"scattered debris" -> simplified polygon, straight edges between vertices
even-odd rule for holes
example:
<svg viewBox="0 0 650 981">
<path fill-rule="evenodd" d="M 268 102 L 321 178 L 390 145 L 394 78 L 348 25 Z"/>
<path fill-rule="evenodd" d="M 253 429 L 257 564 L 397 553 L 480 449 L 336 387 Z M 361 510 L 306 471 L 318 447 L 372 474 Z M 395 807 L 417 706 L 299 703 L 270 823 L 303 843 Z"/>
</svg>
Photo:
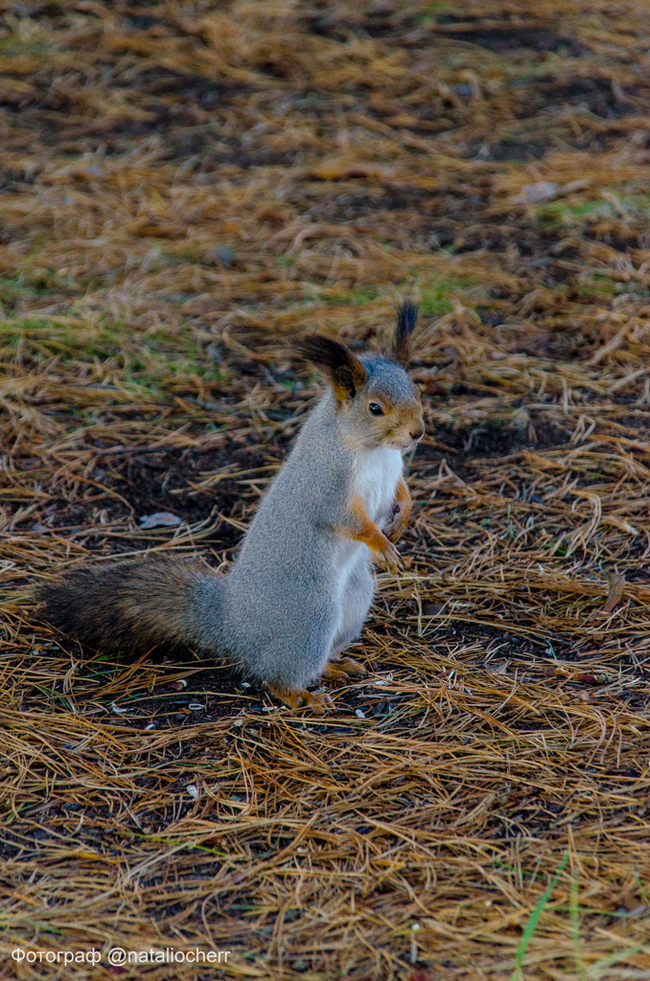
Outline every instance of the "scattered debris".
<svg viewBox="0 0 650 981">
<path fill-rule="evenodd" d="M 147 530 L 164 526 L 175 527 L 183 523 L 181 518 L 169 512 L 157 512 L 150 515 L 140 517 L 140 526 L 142 530 Z"/>
</svg>

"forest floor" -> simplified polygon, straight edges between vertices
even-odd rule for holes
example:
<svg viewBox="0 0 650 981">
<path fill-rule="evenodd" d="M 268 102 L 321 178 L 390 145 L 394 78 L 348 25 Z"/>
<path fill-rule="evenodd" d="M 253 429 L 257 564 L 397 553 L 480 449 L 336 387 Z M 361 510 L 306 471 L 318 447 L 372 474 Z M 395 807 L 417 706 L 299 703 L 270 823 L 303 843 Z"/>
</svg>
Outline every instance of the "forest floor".
<svg viewBox="0 0 650 981">
<path fill-rule="evenodd" d="M 1 676 L 0 971 L 2 978 L 56 978 L 469 981 L 650 979 L 650 441 L 650 19 L 646 3 L 629 0 L 380 0 L 235 0 L 228 2 L 29 0 L 0 3 L 0 316 L 3 469 L 0 475 Z M 336 708 L 323 718 L 293 712 L 198 653 L 114 659 L 56 635 L 37 619 L 31 586 L 76 565 L 154 549 L 199 554 L 214 567 L 228 568 L 255 506 L 321 389 L 318 377 L 292 354 L 292 340 L 307 327 L 374 349 L 385 343 L 401 297 L 421 303 L 412 375 L 422 387 L 428 433 L 409 467 L 414 508 L 399 575 L 380 574 L 378 599 L 354 655 L 369 667 L 368 678 L 328 688 Z M 179 956 L 230 950 L 227 963 L 108 965 L 114 946 L 137 952 L 170 948 Z M 101 964 L 54 965 L 56 951 L 101 951 Z M 143 530 L 140 518 L 159 512 L 174 514 L 177 524 Z"/>
</svg>

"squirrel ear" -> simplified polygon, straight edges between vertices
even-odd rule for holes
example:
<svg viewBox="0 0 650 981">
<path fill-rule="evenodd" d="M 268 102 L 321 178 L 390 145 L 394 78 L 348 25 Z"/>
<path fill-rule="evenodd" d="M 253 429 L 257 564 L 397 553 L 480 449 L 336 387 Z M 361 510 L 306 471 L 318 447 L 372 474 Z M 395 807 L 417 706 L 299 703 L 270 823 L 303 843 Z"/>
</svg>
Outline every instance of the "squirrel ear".
<svg viewBox="0 0 650 981">
<path fill-rule="evenodd" d="M 391 353 L 394 360 L 399 364 L 406 366 L 410 360 L 411 348 L 411 336 L 416 324 L 419 310 L 418 305 L 410 301 L 405 301 L 398 309 L 398 319 Z"/>
<path fill-rule="evenodd" d="M 341 402 L 354 398 L 358 389 L 364 386 L 368 377 L 367 371 L 358 358 L 342 343 L 319 334 L 310 334 L 298 340 L 296 347 L 298 353 L 308 361 L 324 371 L 333 387 L 337 400 Z"/>
</svg>

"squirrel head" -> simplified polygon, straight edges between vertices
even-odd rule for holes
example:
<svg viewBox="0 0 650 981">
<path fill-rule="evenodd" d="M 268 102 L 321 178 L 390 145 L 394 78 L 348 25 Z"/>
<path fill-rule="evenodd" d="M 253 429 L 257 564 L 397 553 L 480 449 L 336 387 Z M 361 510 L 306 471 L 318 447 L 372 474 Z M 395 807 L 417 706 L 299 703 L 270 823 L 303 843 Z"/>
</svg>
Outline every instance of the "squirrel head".
<svg viewBox="0 0 650 981">
<path fill-rule="evenodd" d="M 353 451 L 370 450 L 384 445 L 405 452 L 415 447 L 424 434 L 424 425 L 419 392 L 407 373 L 406 366 L 410 353 L 410 339 L 417 319 L 418 309 L 414 303 L 406 302 L 398 309 L 398 320 L 390 355 L 385 357 L 367 353 L 358 357 L 343 343 L 318 334 L 307 335 L 298 342 L 297 349 L 302 356 L 324 372 L 333 390 L 339 423 L 344 440 Z"/>
</svg>

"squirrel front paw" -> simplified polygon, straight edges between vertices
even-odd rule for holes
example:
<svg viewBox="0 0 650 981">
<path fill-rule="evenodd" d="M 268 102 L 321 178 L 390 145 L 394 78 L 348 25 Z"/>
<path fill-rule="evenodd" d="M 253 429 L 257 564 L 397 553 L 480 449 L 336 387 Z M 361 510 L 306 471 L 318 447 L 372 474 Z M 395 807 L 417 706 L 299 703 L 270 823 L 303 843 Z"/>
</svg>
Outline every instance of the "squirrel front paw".
<svg viewBox="0 0 650 981">
<path fill-rule="evenodd" d="M 391 519 L 382 529 L 382 532 L 394 543 L 400 540 L 408 524 L 409 510 L 405 508 L 398 501 L 393 505 Z"/>
<path fill-rule="evenodd" d="M 401 557 L 395 545 L 382 533 L 382 539 L 381 546 L 372 549 L 372 555 L 374 560 L 382 567 L 393 573 L 397 572 L 401 563 Z"/>
</svg>

